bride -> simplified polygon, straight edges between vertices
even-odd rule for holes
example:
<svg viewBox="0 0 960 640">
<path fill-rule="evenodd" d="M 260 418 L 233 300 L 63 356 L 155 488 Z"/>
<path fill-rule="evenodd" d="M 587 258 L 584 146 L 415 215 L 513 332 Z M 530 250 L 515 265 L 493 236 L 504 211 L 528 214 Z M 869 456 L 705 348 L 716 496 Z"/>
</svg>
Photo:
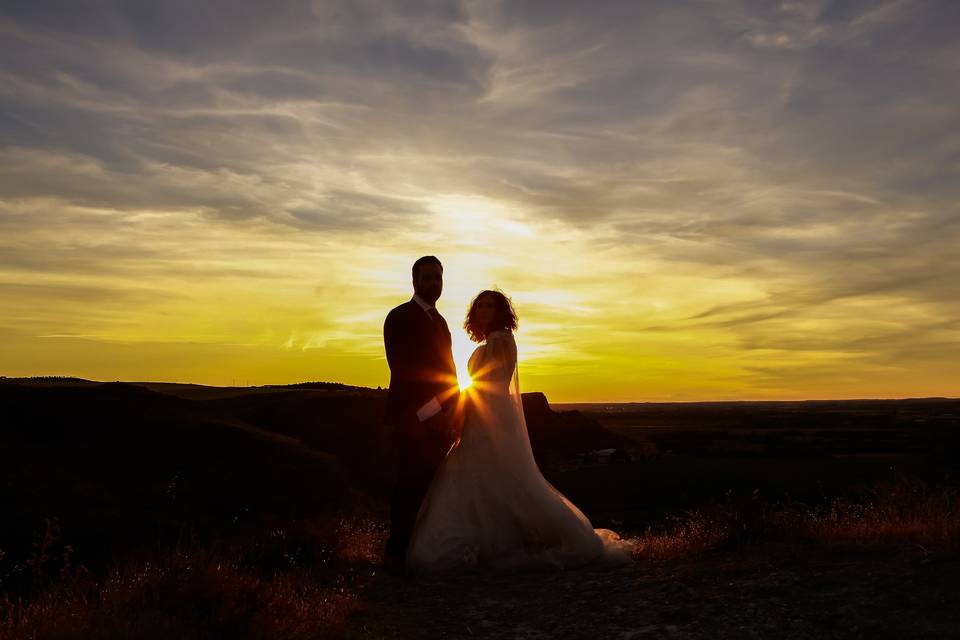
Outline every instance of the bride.
<svg viewBox="0 0 960 640">
<path fill-rule="evenodd" d="M 473 341 L 480 343 L 469 359 L 468 368 L 473 384 L 461 393 L 461 410 L 465 412 L 460 440 L 454 443 L 437 472 L 420 507 L 407 551 L 407 571 L 412 574 L 432 574 L 455 570 L 507 572 L 563 569 L 587 565 L 616 565 L 632 562 L 632 543 L 608 529 L 594 529 L 586 516 L 542 476 L 533 456 L 527 432 L 518 383 L 517 349 L 513 334 L 518 322 L 509 299 L 502 292 L 485 290 L 472 301 L 464 326 Z"/>
</svg>

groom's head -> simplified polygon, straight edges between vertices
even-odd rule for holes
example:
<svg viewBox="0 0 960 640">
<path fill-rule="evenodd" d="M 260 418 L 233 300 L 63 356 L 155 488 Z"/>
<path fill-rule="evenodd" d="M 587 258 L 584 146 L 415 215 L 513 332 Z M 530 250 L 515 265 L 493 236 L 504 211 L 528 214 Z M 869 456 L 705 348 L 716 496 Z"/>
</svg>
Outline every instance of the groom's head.
<svg viewBox="0 0 960 640">
<path fill-rule="evenodd" d="M 442 293 L 442 280 L 443 268 L 441 262 L 434 256 L 425 256 L 418 259 L 413 265 L 412 270 L 413 284 L 415 293 L 425 301 L 434 305 Z"/>
</svg>

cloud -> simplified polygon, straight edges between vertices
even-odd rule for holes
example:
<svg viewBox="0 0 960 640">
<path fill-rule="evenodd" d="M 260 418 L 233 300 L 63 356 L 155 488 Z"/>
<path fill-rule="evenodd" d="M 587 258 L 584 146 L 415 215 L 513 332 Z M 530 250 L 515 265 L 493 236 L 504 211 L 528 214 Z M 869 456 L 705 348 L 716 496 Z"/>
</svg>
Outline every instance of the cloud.
<svg viewBox="0 0 960 640">
<path fill-rule="evenodd" d="M 956 82 L 960 4 L 935 0 L 735 2 L 419 2 L 329 1 L 160 2 L 6 2 L 0 12 L 0 275 L 13 287 L 1 295 L 47 301 L 46 287 L 65 287 L 64 304 L 102 301 L 113 286 L 121 300 L 139 273 L 157 282 L 158 300 L 128 299 L 145 316 L 97 320 L 122 336 L 178 331 L 225 341 L 229 332 L 214 330 L 216 304 L 194 308 L 195 322 L 155 329 L 163 292 L 185 278 L 193 300 L 215 299 L 224 283 L 275 283 L 270 291 L 238 289 L 234 303 L 272 306 L 278 317 L 233 324 L 247 342 L 332 339 L 348 330 L 329 307 L 302 321 L 297 311 L 322 279 L 356 306 L 355 340 L 346 351 L 375 352 L 379 308 L 404 286 L 410 256 L 436 252 L 451 256 L 464 283 L 456 301 L 468 300 L 467 284 L 512 286 L 540 332 L 530 349 L 559 369 L 563 350 L 590 375 L 625 376 L 629 369 L 616 350 L 657 350 L 649 336 L 665 341 L 661 359 L 647 366 L 669 368 L 669 358 L 716 381 L 715 394 L 731 379 L 773 393 L 794 376 L 810 389 L 821 369 L 858 353 L 865 383 L 899 357 L 926 371 L 952 334 L 941 323 L 958 312 L 952 285 L 960 274 L 956 240 L 960 233 L 960 86 Z M 768 348 L 796 359 L 820 349 L 838 359 L 789 360 L 780 379 L 762 355 Z M 714 341 L 712 357 L 726 368 L 685 359 L 689 337 Z M 17 323 L 57 324 L 28 304 Z M 550 297 L 560 277 L 571 295 Z M 320 276 L 304 265 L 329 264 Z"/>
</svg>

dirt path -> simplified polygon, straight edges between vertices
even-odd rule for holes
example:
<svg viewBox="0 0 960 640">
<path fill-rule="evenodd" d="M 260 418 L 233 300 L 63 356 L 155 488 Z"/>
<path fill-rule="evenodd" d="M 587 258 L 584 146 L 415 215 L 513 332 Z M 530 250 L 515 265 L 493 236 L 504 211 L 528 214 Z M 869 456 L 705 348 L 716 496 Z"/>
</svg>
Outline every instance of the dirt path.
<svg viewBox="0 0 960 640">
<path fill-rule="evenodd" d="M 434 581 L 416 581 L 376 574 L 362 590 L 363 610 L 351 617 L 347 635 L 351 638 L 511 638 L 521 639 L 594 638 L 640 639 L 653 638 L 960 638 L 960 560 L 925 561 L 915 555 L 861 554 L 855 557 L 817 553 L 801 558 L 794 549 L 761 548 L 660 565 L 644 564 L 609 571 L 576 571 L 518 576 L 470 576 Z"/>
</svg>

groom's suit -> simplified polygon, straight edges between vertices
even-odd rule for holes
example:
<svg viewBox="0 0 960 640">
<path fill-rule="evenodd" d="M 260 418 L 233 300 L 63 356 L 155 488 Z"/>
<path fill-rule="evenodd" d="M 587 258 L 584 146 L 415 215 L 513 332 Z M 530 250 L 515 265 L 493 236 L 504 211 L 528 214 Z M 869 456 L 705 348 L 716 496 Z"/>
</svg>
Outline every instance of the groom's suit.
<svg viewBox="0 0 960 640">
<path fill-rule="evenodd" d="M 426 310 L 413 298 L 390 311 L 384 323 L 384 340 L 387 359 L 391 374 L 384 421 L 392 427 L 394 451 L 396 455 L 397 473 L 391 508 L 391 529 L 385 552 L 390 556 L 403 560 L 420 505 L 436 471 L 452 443 L 453 437 L 443 427 L 457 401 L 457 377 L 452 352 L 451 334 L 444 319 L 435 309 Z M 421 421 L 418 412 L 425 416 L 431 414 L 431 408 L 445 410 Z"/>
</svg>

